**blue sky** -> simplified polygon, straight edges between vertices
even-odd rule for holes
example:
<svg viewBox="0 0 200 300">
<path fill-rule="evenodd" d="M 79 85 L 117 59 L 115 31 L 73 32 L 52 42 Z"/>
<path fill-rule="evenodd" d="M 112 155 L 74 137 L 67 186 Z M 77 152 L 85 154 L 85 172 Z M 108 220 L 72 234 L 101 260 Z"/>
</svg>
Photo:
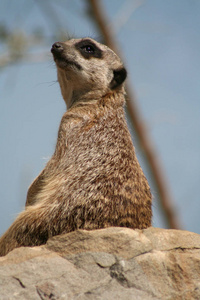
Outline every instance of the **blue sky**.
<svg viewBox="0 0 200 300">
<path fill-rule="evenodd" d="M 155 147 L 156 154 L 161 163 L 166 175 L 166 180 L 171 193 L 178 216 L 184 229 L 200 233 L 200 222 L 199 218 L 200 206 L 199 194 L 200 174 L 200 49 L 200 0 L 159 0 L 133 1 L 103 0 L 103 4 L 115 37 L 123 54 L 123 59 L 128 70 L 130 84 L 135 93 L 138 104 Z M 49 51 L 54 40 L 53 36 L 60 26 L 77 37 L 90 36 L 94 38 L 101 38 L 93 23 L 88 20 L 85 15 L 85 1 L 64 1 L 50 2 L 58 17 L 56 21 L 43 11 L 36 1 L 15 0 L 2 0 L 0 4 L 0 24 L 6 24 L 10 30 L 20 30 L 29 36 L 34 29 L 42 28 L 46 37 L 46 42 L 37 46 L 30 46 L 29 53 L 35 54 L 38 59 L 32 62 L 27 60 L 0 69 L 0 135 L 1 139 L 0 156 L 0 234 L 6 230 L 24 206 L 28 187 L 32 181 L 40 172 L 54 151 L 59 123 L 65 110 L 65 106 L 61 96 L 56 76 L 56 69 Z M 153 225 L 159 227 L 166 227 L 159 208 L 156 191 L 149 173 L 143 162 L 140 148 L 136 147 L 136 152 L 150 182 L 154 198 L 154 212 Z M 7 49 L 5 45 L 0 45 L 0 57 L 6 53 Z M 134 11 L 133 3 L 141 3 Z M 40 53 L 45 53 L 44 59 L 40 60 Z"/>
</svg>

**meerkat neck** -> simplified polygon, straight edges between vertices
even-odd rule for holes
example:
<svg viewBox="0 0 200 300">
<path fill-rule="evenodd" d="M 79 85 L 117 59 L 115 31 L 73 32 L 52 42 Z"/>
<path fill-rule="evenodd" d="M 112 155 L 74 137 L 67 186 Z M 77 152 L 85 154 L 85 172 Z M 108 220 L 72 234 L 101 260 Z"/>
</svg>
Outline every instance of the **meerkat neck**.
<svg viewBox="0 0 200 300">
<path fill-rule="evenodd" d="M 123 109 L 125 103 L 124 98 L 124 93 L 121 91 L 115 92 L 117 91 L 111 91 L 113 92 L 106 93 L 106 95 L 99 97 L 98 97 L 91 95 L 91 97 L 85 96 L 80 97 L 78 100 L 73 103 L 72 104 L 68 109 L 69 110 L 73 110 L 74 108 L 76 109 L 80 107 L 88 107 L 88 108 L 92 106 L 93 107 L 97 105 L 97 107 L 102 107 L 114 109 L 114 110 L 120 108 L 120 107 Z"/>
<path fill-rule="evenodd" d="M 72 91 L 71 98 L 66 99 L 67 108 L 70 108 L 76 104 L 78 104 L 79 102 L 83 102 L 100 101 L 98 100 L 102 99 L 102 91 L 100 90 L 88 90 L 90 91 L 84 90 L 77 90 L 77 89 Z"/>
<path fill-rule="evenodd" d="M 97 100 L 97 101 L 101 99 L 106 93 L 108 91 L 105 91 L 101 89 L 91 89 L 91 87 L 86 85 L 87 86 L 82 86 L 78 87 L 78 83 L 74 84 L 74 85 L 67 80 L 66 76 L 60 76 L 61 72 L 59 72 L 58 75 L 58 80 L 61 88 L 61 92 L 64 100 L 68 109 L 80 102 L 87 102 Z"/>
</svg>

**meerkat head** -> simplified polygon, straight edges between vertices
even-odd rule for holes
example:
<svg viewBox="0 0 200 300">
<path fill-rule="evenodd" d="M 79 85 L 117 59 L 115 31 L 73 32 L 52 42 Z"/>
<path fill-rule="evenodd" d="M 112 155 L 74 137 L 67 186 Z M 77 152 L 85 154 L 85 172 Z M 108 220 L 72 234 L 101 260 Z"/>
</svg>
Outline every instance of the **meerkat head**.
<svg viewBox="0 0 200 300">
<path fill-rule="evenodd" d="M 57 42 L 53 44 L 51 50 L 57 67 L 58 79 L 63 97 L 66 103 L 68 108 L 78 101 L 89 101 L 93 99 L 96 100 L 112 90 L 119 90 L 123 89 L 123 83 L 126 78 L 127 73 L 119 57 L 109 48 L 105 45 L 101 44 L 90 38 L 85 38 L 81 39 L 72 39 L 65 42 Z"/>
</svg>

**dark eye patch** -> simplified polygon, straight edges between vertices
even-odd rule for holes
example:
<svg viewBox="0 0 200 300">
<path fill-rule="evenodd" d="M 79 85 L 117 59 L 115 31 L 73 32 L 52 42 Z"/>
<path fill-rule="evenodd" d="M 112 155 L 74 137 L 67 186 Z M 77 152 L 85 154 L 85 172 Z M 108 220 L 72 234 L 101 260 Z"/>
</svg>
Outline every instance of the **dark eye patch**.
<svg viewBox="0 0 200 300">
<path fill-rule="evenodd" d="M 88 39 L 84 40 L 83 40 L 75 44 L 76 49 L 79 50 L 79 51 L 84 58 L 89 59 L 93 57 L 98 58 L 102 58 L 102 50 L 97 47 L 91 40 L 86 40 Z"/>
</svg>

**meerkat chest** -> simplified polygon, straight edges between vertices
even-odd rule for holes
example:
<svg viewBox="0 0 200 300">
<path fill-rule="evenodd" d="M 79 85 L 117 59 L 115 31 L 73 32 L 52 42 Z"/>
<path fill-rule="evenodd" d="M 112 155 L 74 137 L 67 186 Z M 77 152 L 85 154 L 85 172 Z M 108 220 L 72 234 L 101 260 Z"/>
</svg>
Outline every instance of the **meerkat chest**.
<svg viewBox="0 0 200 300">
<path fill-rule="evenodd" d="M 62 151 L 63 157 L 66 161 L 66 164 L 72 164 L 78 166 L 76 167 L 83 166 L 87 161 L 87 166 L 93 167 L 111 162 L 117 164 L 124 158 L 129 156 L 129 159 L 134 160 L 134 150 L 128 129 L 123 115 L 118 114 L 112 111 L 109 113 L 90 116 L 78 117 L 72 121 L 68 120 L 71 124 L 66 127 L 66 125 L 61 126 L 60 133 L 66 151 Z"/>
</svg>

